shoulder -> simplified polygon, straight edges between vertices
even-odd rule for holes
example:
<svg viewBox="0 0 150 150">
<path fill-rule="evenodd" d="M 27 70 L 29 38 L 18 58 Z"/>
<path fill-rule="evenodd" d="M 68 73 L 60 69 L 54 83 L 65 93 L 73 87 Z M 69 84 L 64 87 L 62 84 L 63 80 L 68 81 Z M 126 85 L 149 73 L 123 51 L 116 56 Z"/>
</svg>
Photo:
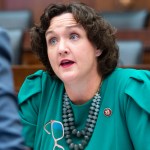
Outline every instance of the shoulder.
<svg viewBox="0 0 150 150">
<path fill-rule="evenodd" d="M 112 72 L 112 76 L 119 77 L 119 79 L 128 78 L 133 77 L 138 78 L 142 75 L 143 77 L 143 75 L 148 73 L 149 75 L 149 71 L 147 70 L 141 70 L 129 68 L 117 68 Z"/>
<path fill-rule="evenodd" d="M 132 82 L 134 83 L 135 81 L 138 82 L 144 82 L 148 83 L 149 81 L 150 75 L 150 71 L 146 70 L 139 70 L 127 68 L 116 68 L 108 77 L 108 79 L 119 84 L 126 86 L 127 82 L 131 81 L 129 82 L 133 83 Z"/>
<path fill-rule="evenodd" d="M 44 89 L 49 88 L 49 91 L 52 90 L 53 87 L 58 84 L 62 84 L 60 83 L 62 82 L 55 77 L 50 76 L 48 72 L 41 70 L 39 70 L 33 74 L 30 75 L 26 77 L 26 78 L 20 89 L 19 94 L 18 92 L 19 104 L 20 104 L 30 99 L 30 97 L 34 97 L 36 94 L 40 94 L 44 92 Z"/>
<path fill-rule="evenodd" d="M 109 80 L 113 80 L 114 84 L 120 89 L 119 92 L 121 92 L 132 100 L 137 104 L 143 109 L 149 113 L 150 113 L 150 78 L 150 71 L 146 70 L 127 69 L 125 69 L 117 68 L 110 76 L 111 79 Z"/>
</svg>

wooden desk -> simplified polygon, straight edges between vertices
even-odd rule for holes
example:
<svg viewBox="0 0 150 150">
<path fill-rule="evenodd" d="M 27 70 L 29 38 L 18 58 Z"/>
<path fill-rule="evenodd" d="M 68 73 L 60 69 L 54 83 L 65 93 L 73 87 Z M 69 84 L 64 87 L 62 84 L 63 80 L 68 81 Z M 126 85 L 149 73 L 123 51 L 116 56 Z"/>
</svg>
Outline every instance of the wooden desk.
<svg viewBox="0 0 150 150">
<path fill-rule="evenodd" d="M 40 62 L 38 57 L 33 53 L 31 49 L 30 36 L 29 31 L 26 31 L 24 34 L 23 49 L 22 64 L 25 65 L 42 65 L 41 62 Z"/>
<path fill-rule="evenodd" d="M 38 70 L 42 69 L 45 70 L 44 66 L 40 65 L 13 65 L 12 68 L 14 79 L 14 84 L 16 92 L 18 92 L 21 86 L 25 79 L 28 75 L 32 74 Z"/>
<path fill-rule="evenodd" d="M 150 50 L 150 29 L 145 29 L 141 30 L 118 30 L 116 34 L 116 36 L 118 40 L 139 40 L 143 42 L 145 50 Z"/>
</svg>

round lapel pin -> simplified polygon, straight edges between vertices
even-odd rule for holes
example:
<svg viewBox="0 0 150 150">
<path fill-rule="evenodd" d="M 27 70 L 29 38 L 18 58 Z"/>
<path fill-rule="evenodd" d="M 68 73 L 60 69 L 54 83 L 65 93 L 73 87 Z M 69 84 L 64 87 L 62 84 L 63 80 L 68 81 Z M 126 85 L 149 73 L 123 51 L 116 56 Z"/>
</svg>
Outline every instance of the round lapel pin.
<svg viewBox="0 0 150 150">
<path fill-rule="evenodd" d="M 112 110 L 109 108 L 105 108 L 104 111 L 104 115 L 108 117 L 110 117 L 112 114 Z"/>
</svg>

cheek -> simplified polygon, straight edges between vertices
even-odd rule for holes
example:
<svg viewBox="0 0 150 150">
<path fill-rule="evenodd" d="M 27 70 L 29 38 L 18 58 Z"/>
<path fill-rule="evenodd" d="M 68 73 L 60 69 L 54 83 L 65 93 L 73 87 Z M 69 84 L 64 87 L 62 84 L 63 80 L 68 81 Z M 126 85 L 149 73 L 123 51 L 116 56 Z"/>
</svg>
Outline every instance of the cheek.
<svg viewBox="0 0 150 150">
<path fill-rule="evenodd" d="M 54 57 L 52 53 L 48 52 L 48 58 L 51 65 L 53 65 L 53 61 Z"/>
<path fill-rule="evenodd" d="M 48 59 L 51 60 L 55 57 L 55 53 L 54 55 L 53 51 L 48 50 L 47 55 L 48 55 Z"/>
<path fill-rule="evenodd" d="M 55 53 L 51 52 L 48 52 L 48 56 L 49 62 L 50 64 L 53 69 L 56 68 L 57 63 L 57 59 Z"/>
<path fill-rule="evenodd" d="M 47 52 L 48 57 L 49 61 L 51 59 L 51 55 L 50 52 Z"/>
</svg>

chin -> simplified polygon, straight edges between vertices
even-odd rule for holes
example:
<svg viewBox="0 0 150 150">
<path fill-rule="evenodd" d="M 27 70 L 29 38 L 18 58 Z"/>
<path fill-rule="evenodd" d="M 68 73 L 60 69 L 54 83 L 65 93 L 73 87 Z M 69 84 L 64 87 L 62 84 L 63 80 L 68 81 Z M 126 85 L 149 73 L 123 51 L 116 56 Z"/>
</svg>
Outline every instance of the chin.
<svg viewBox="0 0 150 150">
<path fill-rule="evenodd" d="M 65 76 L 61 76 L 60 79 L 65 83 L 74 81 L 76 78 L 76 76 L 74 75 L 63 75 Z"/>
</svg>

